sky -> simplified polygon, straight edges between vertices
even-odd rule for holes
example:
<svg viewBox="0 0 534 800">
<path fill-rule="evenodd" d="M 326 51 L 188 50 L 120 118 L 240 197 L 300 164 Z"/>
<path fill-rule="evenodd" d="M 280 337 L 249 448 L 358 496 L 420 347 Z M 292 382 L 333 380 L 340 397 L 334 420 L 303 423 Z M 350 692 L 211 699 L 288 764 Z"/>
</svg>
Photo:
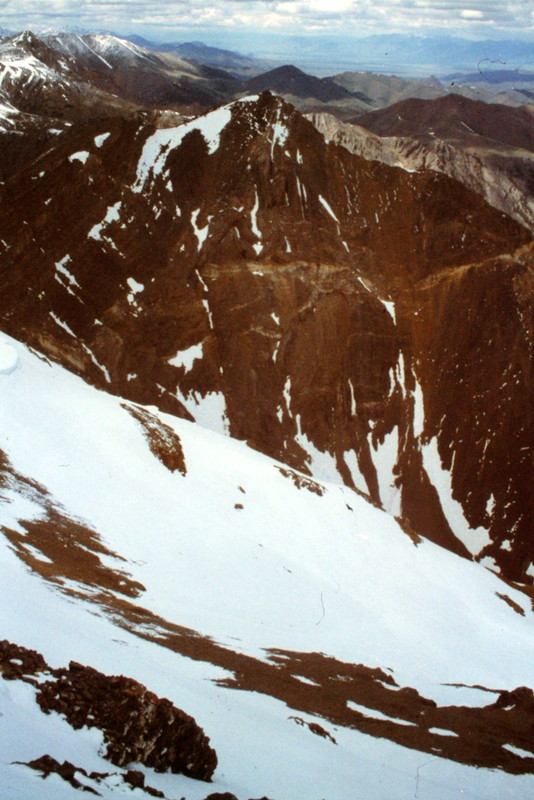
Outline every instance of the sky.
<svg viewBox="0 0 534 800">
<path fill-rule="evenodd" d="M 252 32 L 267 34 L 337 35 L 360 37 L 372 34 L 397 32 L 402 33 L 444 34 L 481 39 L 520 38 L 534 41 L 534 0 L 0 0 L 0 28 L 17 31 L 28 28 L 36 31 L 80 28 L 89 31 L 111 31 L 124 34 L 135 33 L 157 41 L 199 39 L 226 40 Z"/>
</svg>

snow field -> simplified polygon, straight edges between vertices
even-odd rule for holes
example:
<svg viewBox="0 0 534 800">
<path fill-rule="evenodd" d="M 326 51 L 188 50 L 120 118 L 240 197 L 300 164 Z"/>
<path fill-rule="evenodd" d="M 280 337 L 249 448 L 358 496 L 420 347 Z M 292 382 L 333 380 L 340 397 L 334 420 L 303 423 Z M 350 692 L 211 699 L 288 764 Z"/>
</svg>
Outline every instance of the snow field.
<svg viewBox="0 0 534 800">
<path fill-rule="evenodd" d="M 396 680 L 444 703 L 492 702 L 493 695 L 441 685 L 446 682 L 477 683 L 500 689 L 530 684 L 534 648 L 532 615 L 522 618 L 494 594 L 500 590 L 528 611 L 527 601 L 478 564 L 468 562 L 426 541 L 416 548 L 391 517 L 344 487 L 327 483 L 323 497 L 299 488 L 279 471 L 279 465 L 240 442 L 150 409 L 180 435 L 188 474 L 170 473 L 151 453 L 139 425 L 115 398 L 86 385 L 81 379 L 33 355 L 19 342 L 0 336 L 0 364 L 15 363 L 13 371 L 0 370 L 3 404 L 0 426 L 0 445 L 17 471 L 43 484 L 68 513 L 99 531 L 105 545 L 128 560 L 101 559 L 128 572 L 148 590 L 135 602 L 168 620 L 214 637 L 224 646 L 265 659 L 264 647 L 324 653 L 345 661 L 392 669 Z M 338 741 L 337 747 L 287 718 L 292 714 L 312 719 L 269 697 L 221 688 L 212 681 L 225 675 L 221 668 L 188 659 L 122 629 L 89 603 L 67 597 L 28 571 L 7 546 L 0 547 L 0 579 L 6 611 L 0 614 L 0 636 L 41 651 L 52 667 L 75 659 L 109 673 L 130 675 L 193 715 L 211 738 L 220 762 L 213 785 L 200 784 L 183 777 L 150 775 L 147 782 L 163 790 L 170 799 L 202 800 L 212 791 L 231 791 L 241 799 L 265 795 L 276 800 L 346 800 L 347 796 L 391 800 L 416 795 L 420 798 L 525 798 L 534 792 L 534 777 L 472 769 L 319 721 Z M 28 760 L 47 753 L 88 769 L 115 770 L 99 758 L 94 732 L 73 732 L 60 720 L 53 722 L 34 710 L 26 687 L 0 681 L 0 780 L 18 800 L 37 796 L 45 798 L 80 797 L 72 788 L 10 764 L 13 759 Z M 19 519 L 43 514 L 37 502 L 4 491 L 0 497 L 0 523 L 14 528 Z M 99 787 L 104 797 L 116 796 L 120 789 Z M 11 743 L 16 718 L 20 735 Z"/>
</svg>

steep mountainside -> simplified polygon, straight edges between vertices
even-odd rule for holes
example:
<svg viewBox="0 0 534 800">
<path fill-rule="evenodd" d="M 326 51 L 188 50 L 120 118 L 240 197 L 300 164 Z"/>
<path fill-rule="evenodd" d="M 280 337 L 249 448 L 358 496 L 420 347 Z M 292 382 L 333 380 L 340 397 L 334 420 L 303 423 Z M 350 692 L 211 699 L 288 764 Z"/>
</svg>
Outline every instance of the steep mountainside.
<svg viewBox="0 0 534 800">
<path fill-rule="evenodd" d="M 226 436 L 101 391 L 0 333 L 0 383 L 3 403 L 0 423 L 0 780 L 5 800 L 77 800 L 82 790 L 106 798 L 155 796 L 175 800 L 245 800 L 249 798 L 346 800 L 356 788 L 361 797 L 394 800 L 415 794 L 422 800 L 528 798 L 534 789 L 532 661 L 534 657 L 533 615 L 527 598 L 487 570 L 418 537 L 350 488 L 312 480 Z"/>
<path fill-rule="evenodd" d="M 534 110 L 528 106 L 513 109 L 497 104 L 490 105 L 451 95 L 432 101 L 408 100 L 375 112 L 358 116 L 353 122 L 385 140 L 382 150 L 386 161 L 391 161 L 387 153 L 396 152 L 399 164 L 412 169 L 435 169 L 459 180 L 486 198 L 492 205 L 513 216 L 532 230 L 534 226 Z M 362 153 L 365 148 L 355 142 L 362 140 L 361 132 L 354 132 L 354 138 L 346 128 L 341 135 L 349 148 Z M 373 146 L 376 153 L 376 141 Z"/>
<path fill-rule="evenodd" d="M 393 136 L 389 135 L 379 136 L 357 124 L 343 123 L 331 114 L 318 113 L 307 116 L 327 140 L 341 144 L 352 152 L 366 158 L 414 171 L 431 169 L 445 174 L 459 181 L 483 197 L 493 206 L 511 216 L 534 232 L 534 155 L 531 151 L 515 149 L 496 141 L 485 141 L 479 136 L 475 145 L 463 142 L 455 135 Z M 499 136 L 497 127 L 493 135 Z"/>
<path fill-rule="evenodd" d="M 510 578 L 532 584 L 532 384 L 532 245 L 525 229 L 455 181 L 434 172 L 415 174 L 363 159 L 325 141 L 315 128 L 281 100 L 266 94 L 236 102 L 179 127 L 158 130 L 139 119 L 79 126 L 60 139 L 57 147 L 8 181 L 0 208 L 0 238 L 3 244 L 0 296 L 3 329 L 112 392 L 224 431 L 294 468 L 356 488 L 422 534 L 466 556 L 486 557 Z"/>
</svg>

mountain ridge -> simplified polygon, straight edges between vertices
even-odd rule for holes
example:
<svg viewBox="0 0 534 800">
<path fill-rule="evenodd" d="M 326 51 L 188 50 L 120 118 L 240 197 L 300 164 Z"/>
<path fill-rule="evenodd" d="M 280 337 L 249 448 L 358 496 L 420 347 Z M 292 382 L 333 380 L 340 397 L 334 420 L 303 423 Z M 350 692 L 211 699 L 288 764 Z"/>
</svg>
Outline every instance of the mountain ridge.
<svg viewBox="0 0 534 800">
<path fill-rule="evenodd" d="M 102 126 L 64 138 L 49 162 L 42 160 L 10 181 L 0 228 L 13 276 L 2 286 L 3 327 L 102 386 L 133 400 L 198 421 L 211 407 L 219 409 L 218 428 L 303 471 L 325 461 L 328 476 L 335 476 L 408 518 L 413 528 L 467 556 L 490 553 L 511 578 L 525 577 L 531 550 L 525 502 L 529 474 L 516 431 L 509 440 L 503 432 L 518 425 L 510 414 L 492 445 L 518 482 L 501 486 L 492 466 L 474 495 L 465 468 L 491 431 L 495 411 L 483 405 L 482 430 L 465 431 L 462 417 L 469 405 L 469 395 L 461 394 L 456 411 L 431 390 L 454 365 L 449 354 L 436 373 L 425 355 L 442 308 L 459 284 L 470 292 L 493 292 L 484 276 L 492 272 L 513 306 L 527 303 L 530 250 L 512 252 L 529 243 L 531 234 L 454 181 L 432 172 L 417 174 L 366 161 L 326 142 L 313 126 L 282 101 L 266 94 L 236 102 L 176 128 L 158 129 L 131 119 L 104 135 Z M 434 480 L 443 485 L 439 498 L 423 464 L 424 442 L 438 436 L 440 453 L 424 457 L 452 468 L 444 453 L 464 449 L 462 467 L 452 479 L 469 519 L 453 531 L 442 506 L 451 490 L 439 469 Z M 424 430 L 413 420 L 420 392 L 450 423 Z M 522 362 L 528 350 L 528 337 L 516 339 L 514 317 L 503 311 L 499 322 Z M 53 188 L 57 181 L 75 186 L 84 197 L 84 213 L 71 210 L 68 198 Z M 501 546 L 511 525 L 518 524 L 512 558 Z M 520 407 L 525 375 L 518 366 L 516 400 Z M 491 496 L 502 497 L 491 516 L 484 510 Z M 30 219 L 40 220 L 27 241 L 23 233 Z M 61 222 L 50 240 L 49 215 Z M 423 311 L 429 303 L 438 305 L 428 319 Z M 485 526 L 492 527 L 493 545 L 489 548 Z M 461 321 L 461 306 L 448 312 Z M 430 370 L 422 383 L 420 363 Z M 309 357 L 313 341 L 319 363 Z M 499 379 L 495 366 L 488 373 Z"/>
</svg>

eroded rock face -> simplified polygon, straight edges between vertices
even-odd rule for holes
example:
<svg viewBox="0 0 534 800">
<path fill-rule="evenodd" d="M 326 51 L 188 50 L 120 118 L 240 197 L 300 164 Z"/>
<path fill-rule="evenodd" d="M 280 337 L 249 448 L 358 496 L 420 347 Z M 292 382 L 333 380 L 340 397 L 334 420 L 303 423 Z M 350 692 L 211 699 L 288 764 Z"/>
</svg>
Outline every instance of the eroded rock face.
<svg viewBox="0 0 534 800">
<path fill-rule="evenodd" d="M 0 209 L 2 327 L 93 382 L 136 403 L 150 404 L 225 432 L 304 472 L 329 479 L 336 475 L 397 516 L 402 515 L 416 532 L 467 556 L 490 556 L 508 576 L 525 580 L 534 552 L 527 504 L 530 384 L 532 269 L 534 258 L 527 230 L 457 182 L 435 172 L 414 174 L 360 158 L 325 140 L 311 124 L 281 100 L 265 94 L 216 111 L 179 128 L 157 130 L 141 120 L 114 121 L 103 140 L 102 127 L 78 126 L 50 153 L 8 182 Z M 512 364 L 497 414 L 492 391 Z M 173 468 L 183 469 L 173 443 L 162 444 Z M 460 516 L 450 514 L 451 493 L 460 506 Z M 477 423 L 470 422 L 476 404 Z"/>
<path fill-rule="evenodd" d="M 37 687 L 37 703 L 45 713 L 55 711 L 63 715 L 73 728 L 96 727 L 103 731 L 107 758 L 119 767 L 135 762 L 152 767 L 159 772 L 169 771 L 205 781 L 210 780 L 217 765 L 217 755 L 209 745 L 209 740 L 193 718 L 174 706 L 169 700 L 160 698 L 133 679 L 122 676 L 107 676 L 90 667 L 72 661 L 67 669 L 50 669 L 40 654 L 3 640 L 0 644 L 0 671 L 5 678 L 25 680 Z M 47 680 L 36 682 L 31 676 L 51 676 Z"/>
</svg>

